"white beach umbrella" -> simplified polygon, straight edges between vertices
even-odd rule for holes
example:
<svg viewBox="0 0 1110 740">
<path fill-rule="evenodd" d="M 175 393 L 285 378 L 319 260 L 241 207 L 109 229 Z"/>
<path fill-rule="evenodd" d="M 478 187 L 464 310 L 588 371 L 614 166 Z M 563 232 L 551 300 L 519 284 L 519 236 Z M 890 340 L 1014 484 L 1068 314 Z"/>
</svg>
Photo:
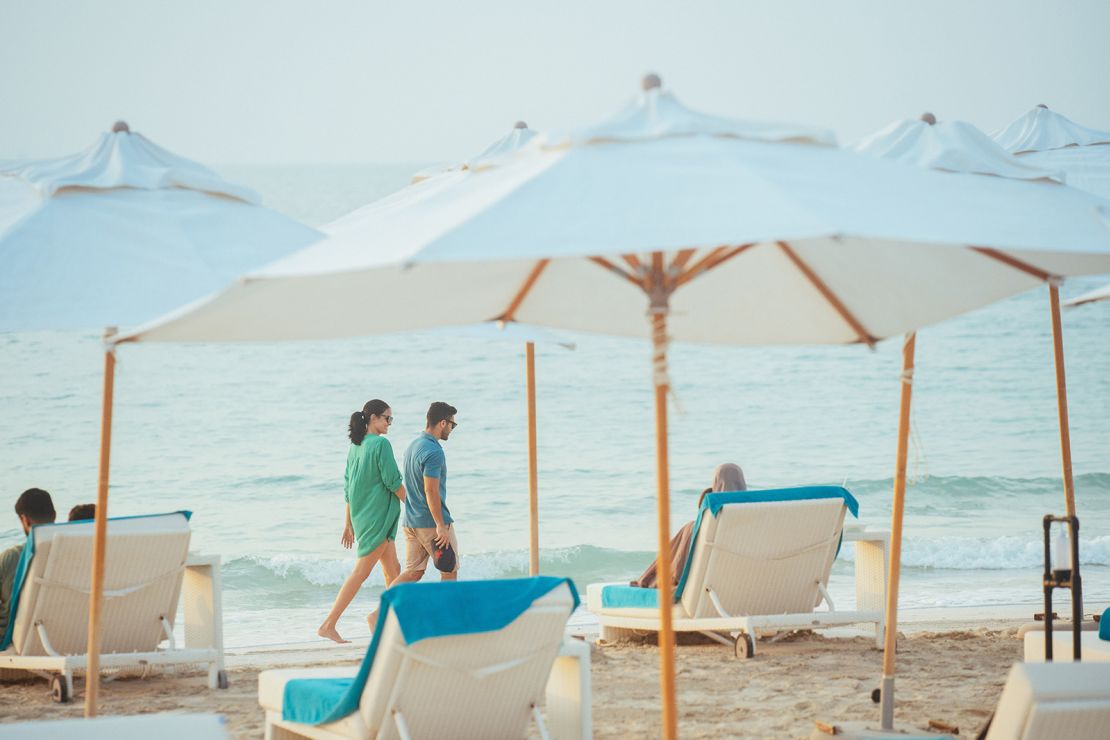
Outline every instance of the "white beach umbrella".
<svg viewBox="0 0 1110 740">
<path fill-rule="evenodd" d="M 1093 290 L 1066 301 L 1064 305 L 1071 307 L 1097 302 L 1110 300 L 1110 284 Z"/>
<path fill-rule="evenodd" d="M 895 121 L 861 140 L 850 148 L 860 153 L 923 167 L 956 173 L 980 174 L 1027 180 L 1049 179 L 1064 182 L 1064 174 L 1015 157 L 1002 148 L 989 136 L 970 123 L 959 121 L 939 121 L 930 113 L 925 113 L 920 118 Z"/>
<path fill-rule="evenodd" d="M 51 160 L 0 162 L 0 331 L 16 331 L 134 326 L 219 289 L 240 274 L 303 247 L 322 237 L 319 233 L 279 213 L 260 207 L 252 191 L 229 183 L 201 165 L 168 152 L 120 123 L 83 153 Z"/>
<path fill-rule="evenodd" d="M 869 155 L 927 168 L 946 171 L 960 176 L 981 175 L 1014 179 L 1064 182 L 1067 176 L 1063 170 L 1039 165 L 1026 157 L 1019 158 L 1009 153 L 993 139 L 971 124 L 959 121 L 938 122 L 932 113 L 924 113 L 920 119 L 895 122 L 867 137 L 852 147 L 856 151 Z M 1074 492 L 1071 459 L 1058 283 L 1049 281 L 1050 309 L 1056 365 L 1058 411 L 1059 415 L 1066 511 L 1069 516 L 1075 515 Z M 1021 127 L 1026 139 L 1045 140 L 1050 138 L 1045 132 L 1031 131 Z M 1053 127 L 1063 131 L 1071 130 L 1066 127 Z"/>
<path fill-rule="evenodd" d="M 1097 130 L 1079 125 L 1061 114 L 1039 104 L 993 136 L 1000 146 L 1023 161 L 1040 167 L 1064 172 L 1069 185 L 1110 199 L 1110 132 Z"/>
<path fill-rule="evenodd" d="M 477 155 L 461 163 L 433 166 L 422 170 L 413 175 L 411 182 L 416 183 L 447 172 L 476 169 L 495 165 L 498 160 L 510 156 L 536 136 L 536 132 L 528 127 L 524 121 L 517 121 L 508 133 L 492 143 Z"/>
<path fill-rule="evenodd" d="M 995 134 L 994 139 L 1007 150 L 1014 153 L 1024 162 L 1061 171 L 1066 174 L 1068 184 L 1110 199 L 1110 132 L 1085 127 L 1042 105 L 1038 105 Z M 1110 284 L 1067 301 L 1063 304 L 1072 307 L 1110 299 Z"/>
<path fill-rule="evenodd" d="M 972 125 L 964 122 L 938 122 L 933 114 L 925 113 L 920 119 L 896 122 L 867 137 L 852 148 L 861 153 L 926 168 L 948 171 L 954 177 L 994 177 L 1062 183 L 1068 176 L 1063 170 L 1047 168 L 1052 162 L 1037 163 L 1010 154 L 991 138 Z M 1059 292 L 1060 275 L 1048 275 L 1049 297 L 1057 385 L 1056 389 L 1066 513 L 1069 517 L 1075 515 L 1074 491 Z M 1073 603 L 1073 618 L 1077 619 L 1082 615 L 1081 587 L 1077 577 L 1072 584 L 1076 597 Z M 884 718 L 893 713 L 891 702 L 884 692 L 882 697 Z"/>
<path fill-rule="evenodd" d="M 892 583 L 897 586 L 915 330 L 1037 285 L 1056 276 L 1110 270 L 1110 214 L 1102 200 L 1049 183 L 948 175 L 840 150 L 826 133 L 793 126 L 757 125 L 705 116 L 683 107 L 649 75 L 642 96 L 604 125 L 564 135 L 541 135 L 496 167 L 428 179 L 352 214 L 346 231 L 246 276 L 223 293 L 129 334 L 119 341 L 188 341 L 325 338 L 497 319 L 652 339 L 656 423 L 661 677 L 664 737 L 677 734 L 674 691 L 667 431 L 667 346 L 671 339 L 739 344 L 868 343 L 907 332 L 895 483 L 895 513 L 891 555 Z M 897 588 L 887 601 L 887 656 L 883 691 L 892 697 Z M 370 284 L 393 310 L 387 317 L 356 310 L 349 299 Z"/>
<path fill-rule="evenodd" d="M 0 332 L 134 325 L 219 289 L 235 276 L 319 240 L 324 235 L 292 219 L 260 206 L 253 192 L 227 182 L 202 165 L 170 153 L 118 122 L 90 148 L 76 155 L 49 160 L 0 162 Z M 95 716 L 99 683 L 99 626 L 107 513 L 108 477 L 115 356 L 110 347 L 105 356 L 105 378 L 92 576 L 85 715 Z"/>
</svg>

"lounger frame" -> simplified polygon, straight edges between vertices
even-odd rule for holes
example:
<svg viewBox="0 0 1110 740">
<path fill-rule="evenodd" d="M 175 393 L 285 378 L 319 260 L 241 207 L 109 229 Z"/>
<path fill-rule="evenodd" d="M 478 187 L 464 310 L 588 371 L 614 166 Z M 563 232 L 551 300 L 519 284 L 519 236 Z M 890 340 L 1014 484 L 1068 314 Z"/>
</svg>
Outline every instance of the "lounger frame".
<svg viewBox="0 0 1110 740">
<path fill-rule="evenodd" d="M 222 623 L 222 598 L 219 556 L 189 553 L 180 573 L 167 573 L 169 593 L 174 606 L 181 600 L 183 604 L 185 647 L 177 647 L 170 617 L 160 618 L 160 628 L 168 647 L 144 651 L 129 651 L 125 649 L 101 653 L 100 669 L 107 670 L 183 665 L 203 665 L 207 667 L 209 688 L 227 687 L 224 659 Z M 21 630 L 32 630 L 30 655 L 17 654 L 13 647 L 0 653 L 0 672 L 24 671 L 42 675 L 49 679 L 58 674 L 64 683 L 64 693 L 59 699 L 64 701 L 74 696 L 74 675 L 87 669 L 87 654 L 68 653 L 56 648 L 48 627 L 33 614 L 29 616 L 20 614 Z M 84 610 L 74 610 L 72 617 L 79 625 L 65 625 L 67 632 L 83 632 L 87 624 L 87 605 Z M 61 551 L 74 540 L 73 535 L 54 537 L 52 551 L 55 558 L 63 557 Z M 48 588 L 51 572 L 57 570 L 57 563 L 48 561 L 44 575 Z M 87 569 L 87 561 L 65 564 Z M 76 601 L 87 601 L 87 595 L 75 595 Z M 66 634 L 66 641 L 73 644 L 73 634 Z"/>
<path fill-rule="evenodd" d="M 674 608 L 672 621 L 675 632 L 698 632 L 727 645 L 735 645 L 738 657 L 753 657 L 760 632 L 800 629 L 815 629 L 873 623 L 876 647 L 883 645 L 889 538 L 889 532 L 858 527 L 842 527 L 832 539 L 812 546 L 818 561 L 822 555 L 821 548 L 832 548 L 823 578 L 814 578 L 811 584 L 793 584 L 798 594 L 789 605 L 804 607 L 815 601 L 814 608 L 808 611 L 788 611 L 742 615 L 732 614 L 711 579 L 698 578 L 698 569 L 707 570 L 714 557 L 712 534 L 700 534 L 692 549 L 692 587 L 697 593 L 684 593 Z M 597 616 L 601 625 L 600 638 L 608 643 L 626 641 L 660 629 L 658 610 L 646 608 L 626 609 L 601 607 L 600 592 L 607 584 L 594 584 L 589 587 L 589 607 Z M 855 576 L 856 610 L 837 610 L 826 588 L 829 569 L 841 541 L 855 543 Z M 768 507 L 781 506 L 788 511 L 792 504 L 737 504 L 741 507 Z M 781 604 L 774 594 L 767 594 L 772 604 Z M 822 603 L 827 607 L 821 611 L 815 608 Z"/>
<path fill-rule="evenodd" d="M 387 617 L 373 667 L 357 711 L 337 722 L 325 725 L 309 725 L 282 719 L 282 712 L 263 689 L 264 682 L 282 673 L 281 684 L 294 678 L 355 676 L 359 667 L 266 672 L 260 679 L 260 703 L 266 711 L 265 737 L 269 740 L 291 740 L 295 738 L 329 739 L 359 737 L 397 738 L 405 740 L 414 736 L 409 726 L 419 718 L 406 715 L 399 705 L 407 700 L 411 705 L 413 693 L 424 694 L 423 679 L 415 676 L 421 668 L 449 671 L 463 670 L 481 681 L 506 671 L 516 671 L 527 682 L 537 678 L 526 665 L 532 661 L 553 662 L 541 695 L 546 697 L 546 713 L 541 713 L 538 704 L 539 695 L 528 699 L 522 695 L 518 698 L 526 704 L 514 703 L 517 712 L 526 707 L 541 737 L 582 739 L 592 737 L 589 671 L 590 646 L 581 640 L 564 639 L 561 644 L 520 652 L 526 632 L 509 624 L 506 634 L 493 633 L 429 639 L 407 647 L 392 612 Z M 459 656 L 443 658 L 449 641 L 477 637 L 486 646 L 481 654 L 486 656 L 495 642 L 511 647 L 512 659 L 491 655 L 478 661 L 468 658 L 465 669 L 450 668 L 440 662 L 458 660 Z M 565 604 L 543 604 L 539 602 L 520 616 L 544 619 L 546 615 L 559 615 L 564 621 L 568 610 Z M 458 733 L 474 735 L 465 731 L 466 719 L 460 715 Z M 460 653 L 472 652 L 473 648 L 462 647 Z M 449 701 L 458 701 L 457 697 L 444 698 Z M 494 692 L 493 698 L 505 698 Z"/>
</svg>

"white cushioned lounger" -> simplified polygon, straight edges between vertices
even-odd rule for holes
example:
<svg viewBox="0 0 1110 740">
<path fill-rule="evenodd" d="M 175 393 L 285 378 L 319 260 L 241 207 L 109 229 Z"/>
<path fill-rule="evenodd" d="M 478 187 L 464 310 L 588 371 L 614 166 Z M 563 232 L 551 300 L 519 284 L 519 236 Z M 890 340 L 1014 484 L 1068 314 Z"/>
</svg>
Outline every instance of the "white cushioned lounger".
<svg viewBox="0 0 1110 740">
<path fill-rule="evenodd" d="M 569 581 L 562 581 L 532 601 L 500 629 L 436 636 L 426 631 L 407 642 L 408 625 L 424 620 L 418 611 L 420 599 L 436 589 L 440 599 L 446 589 L 450 598 L 437 604 L 452 604 L 455 614 L 475 607 L 474 584 L 516 584 L 540 579 L 516 579 L 500 582 L 405 584 L 386 591 L 386 597 L 406 598 L 418 608 L 401 614 L 384 600 L 377 633 L 361 668 L 366 681 L 356 699 L 337 709 L 334 701 L 316 715 L 319 725 L 290 719 L 290 703 L 313 701 L 312 688 L 299 694 L 289 691 L 291 680 L 316 679 L 326 693 L 328 681 L 347 680 L 341 686 L 349 701 L 358 689 L 358 667 L 270 670 L 259 676 L 259 702 L 266 713 L 266 739 L 271 740 L 294 738 L 448 738 L 489 740 L 525 737 L 530 722 L 535 720 L 546 738 L 540 706 L 557 655 L 563 642 L 566 623 L 578 602 Z"/>
<path fill-rule="evenodd" d="M 880 562 L 863 570 L 863 548 L 857 549 L 857 604 L 865 608 L 849 611 L 835 610 L 826 588 L 832 566 L 841 544 L 846 513 L 859 508 L 851 494 L 839 486 L 708 494 L 702 503 L 689 559 L 676 591 L 672 622 L 676 631 L 701 632 L 730 645 L 734 634 L 738 657 L 752 657 L 758 630 L 806 629 L 873 622 L 878 645 L 882 640 L 886 533 L 873 533 L 858 538 L 865 543 L 883 543 L 867 556 Z M 619 584 L 591 584 L 588 588 L 587 608 L 600 619 L 602 640 L 619 641 L 641 631 L 659 631 L 658 591 Z M 815 610 L 824 601 L 828 609 Z"/>
<path fill-rule="evenodd" d="M 1017 663 L 1011 669 L 986 736 L 987 740 L 1104 740 L 1110 736 L 1110 664 L 1103 662 L 1087 663 L 1054 662 L 1030 664 Z"/>
<path fill-rule="evenodd" d="M 169 514 L 108 519 L 102 615 L 101 668 L 107 669 L 174 664 L 207 664 L 211 688 L 227 679 L 223 674 L 222 632 L 218 593 L 191 593 L 192 604 L 186 604 L 186 621 L 192 616 L 197 623 L 185 625 L 189 648 L 177 649 L 172 632 L 188 557 L 190 534 L 188 515 L 182 511 Z M 73 673 L 86 667 L 93 521 L 36 525 L 28 539 L 16 585 L 19 594 L 13 598 L 13 614 L 0 658 L 0 668 L 59 674 L 54 686 L 55 698 L 64 702 L 73 696 Z M 218 576 L 210 574 L 204 579 L 209 587 L 218 583 Z M 170 642 L 167 649 L 158 649 L 163 640 Z M 205 561 L 205 571 L 212 571 L 212 563 Z"/>
<path fill-rule="evenodd" d="M 1082 631 L 1081 636 L 1080 654 L 1083 662 L 1110 662 L 1110 641 L 1100 639 L 1099 631 Z M 1028 663 L 1043 662 L 1045 654 L 1045 632 L 1041 630 L 1030 630 L 1024 634 L 1024 661 Z M 1053 661 L 1071 661 L 1073 656 L 1073 633 L 1070 627 L 1066 629 L 1054 628 L 1053 633 Z"/>
</svg>

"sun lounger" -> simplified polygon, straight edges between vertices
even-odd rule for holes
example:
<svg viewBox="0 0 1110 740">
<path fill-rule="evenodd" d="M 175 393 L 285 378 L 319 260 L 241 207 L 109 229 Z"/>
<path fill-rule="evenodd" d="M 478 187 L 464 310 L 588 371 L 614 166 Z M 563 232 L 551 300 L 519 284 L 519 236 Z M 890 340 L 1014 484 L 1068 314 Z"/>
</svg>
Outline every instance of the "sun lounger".
<svg viewBox="0 0 1110 740">
<path fill-rule="evenodd" d="M 522 738 L 532 720 L 545 732 L 539 706 L 564 637 L 565 624 L 579 601 L 572 583 L 565 579 L 539 577 L 509 580 L 402 584 L 384 592 L 373 639 L 361 666 L 352 669 L 332 668 L 264 671 L 259 678 L 259 702 L 266 712 L 266 739 L 281 740 L 297 737 L 332 738 Z"/>
<path fill-rule="evenodd" d="M 691 550 L 676 589 L 673 610 L 673 629 L 682 632 L 700 632 L 735 647 L 738 657 L 752 657 L 756 638 L 760 630 L 807 629 L 873 622 L 879 646 L 882 642 L 887 533 L 844 528 L 845 513 L 858 514 L 858 503 L 847 490 L 837 487 L 800 488 L 707 494 L 696 519 Z M 591 584 L 588 588 L 588 609 L 600 619 L 602 640 L 624 640 L 639 631 L 659 631 L 658 591 L 621 584 Z M 856 540 L 856 576 L 857 610 L 836 610 L 825 587 L 843 538 Z M 827 609 L 816 610 L 823 601 Z"/>
<path fill-rule="evenodd" d="M 188 558 L 190 532 L 187 512 L 122 518 L 108 520 L 102 615 L 101 668 L 106 670 L 176 664 L 199 664 L 208 666 L 210 687 L 226 686 L 223 657 L 218 558 Z M 52 686 L 56 701 L 68 701 L 73 695 L 73 674 L 86 668 L 87 637 L 93 521 L 36 525 L 29 537 L 17 572 L 8 629 L 0 644 L 0 669 L 53 673 Z M 185 648 L 178 649 L 173 633 L 173 625 L 184 582 Z M 163 640 L 169 646 L 158 649 Z"/>
<path fill-rule="evenodd" d="M 132 716 L 40 721 L 0 724 L 0 740 L 55 740 L 59 738 L 80 738 L 84 740 L 172 740 L 225 740 L 228 736 L 224 717 L 213 714 L 187 714 L 165 713 Z"/>
<path fill-rule="evenodd" d="M 990 740 L 1102 740 L 1110 736 L 1110 665 L 1103 662 L 1089 663 L 1055 662 L 1034 664 L 1016 663 L 1011 670 L 985 738 Z"/>
<path fill-rule="evenodd" d="M 1110 662 L 1110 622 L 1106 622 L 1106 613 L 1098 628 L 1081 632 L 1080 656 L 1082 661 L 1099 662 Z M 1053 636 L 1053 661 L 1071 661 L 1073 657 L 1073 633 L 1070 624 L 1064 629 L 1058 624 L 1054 625 Z M 1024 636 L 1024 661 L 1028 663 L 1043 662 L 1045 658 L 1045 633 L 1043 629 L 1027 631 Z"/>
</svg>

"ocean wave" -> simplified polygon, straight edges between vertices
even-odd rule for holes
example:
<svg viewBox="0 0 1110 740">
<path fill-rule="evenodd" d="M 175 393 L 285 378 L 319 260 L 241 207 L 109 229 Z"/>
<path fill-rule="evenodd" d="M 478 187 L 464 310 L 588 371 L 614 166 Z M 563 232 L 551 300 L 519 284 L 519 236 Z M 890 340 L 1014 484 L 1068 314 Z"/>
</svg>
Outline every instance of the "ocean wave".
<svg viewBox="0 0 1110 740">
<path fill-rule="evenodd" d="M 225 577 L 237 585 L 263 587 L 279 582 L 284 586 L 323 587 L 330 589 L 342 584 L 354 566 L 355 558 L 322 558 L 283 554 L 272 556 L 248 556 L 231 559 L 225 566 Z M 644 552 L 628 552 L 584 545 L 541 551 L 540 563 L 541 573 L 570 576 L 581 582 L 580 587 L 594 580 L 613 579 L 613 574 L 642 569 L 650 562 L 653 554 Z M 504 550 L 461 555 L 460 576 L 466 580 L 521 577 L 528 575 L 529 553 L 525 550 Z M 371 587 L 384 587 L 384 579 L 380 567 L 376 567 L 365 584 Z"/>
<path fill-rule="evenodd" d="M 1044 549 L 1043 540 L 1014 536 L 1002 536 L 995 539 L 950 537 L 924 539 L 920 538 L 905 539 L 903 544 L 902 565 L 910 568 L 968 570 L 1002 570 L 1043 568 Z M 1080 539 L 1080 565 L 1110 566 L 1110 535 Z M 839 557 L 849 562 L 854 561 L 854 550 L 850 543 L 846 543 Z"/>
<path fill-rule="evenodd" d="M 999 476 L 935 476 L 925 475 L 908 481 L 908 495 L 936 495 L 945 499 L 956 498 L 966 499 L 1004 497 L 1028 495 L 1037 496 L 1044 494 L 1051 495 L 1062 493 L 1062 480 L 1057 477 L 1014 478 Z M 1110 473 L 1096 472 L 1075 475 L 1074 484 L 1078 497 L 1095 492 L 1110 492 Z M 894 483 L 891 478 L 848 480 L 845 487 L 857 494 L 879 493 L 889 495 Z"/>
<path fill-rule="evenodd" d="M 1041 540 L 1014 536 L 993 538 L 911 538 L 904 541 L 902 563 L 905 568 L 917 570 L 1021 570 L 1040 569 L 1043 565 L 1043 544 Z M 354 566 L 355 558 L 324 558 L 283 554 L 272 556 L 249 556 L 232 559 L 225 566 L 225 579 L 236 588 L 312 593 L 333 590 L 342 584 Z M 541 551 L 540 572 L 573 578 L 582 591 L 588 583 L 632 578 L 652 561 L 654 553 L 616 550 L 583 545 Z M 462 554 L 460 577 L 467 580 L 521 577 L 528 575 L 529 555 L 525 549 Z M 1082 566 L 1110 566 L 1110 535 L 1082 539 L 1080 551 Z M 840 551 L 838 570 L 848 568 L 854 560 L 854 544 L 849 542 Z M 366 588 L 384 589 L 384 579 L 379 565 L 366 581 Z"/>
</svg>

